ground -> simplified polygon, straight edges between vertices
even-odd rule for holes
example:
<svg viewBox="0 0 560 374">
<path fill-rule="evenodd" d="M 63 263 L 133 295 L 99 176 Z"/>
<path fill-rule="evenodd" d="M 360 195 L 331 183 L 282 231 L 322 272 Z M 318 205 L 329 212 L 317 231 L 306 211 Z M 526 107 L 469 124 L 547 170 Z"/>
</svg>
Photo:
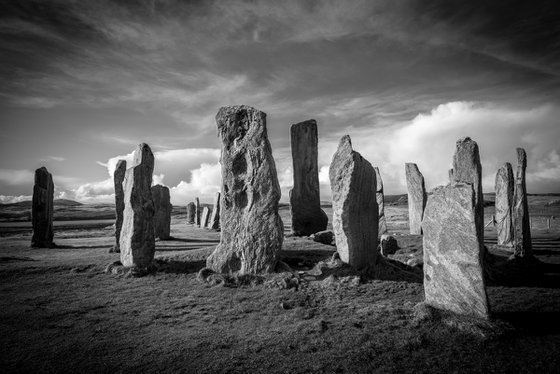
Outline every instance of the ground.
<svg viewBox="0 0 560 374">
<path fill-rule="evenodd" d="M 56 249 L 29 249 L 31 231 L 27 228 L 7 225 L 0 239 L 0 366 L 3 372 L 159 372 L 225 373 L 394 372 L 428 373 L 471 372 L 551 373 L 560 372 L 560 289 L 556 267 L 560 262 L 560 233 L 557 228 L 536 227 L 533 231 L 536 257 L 549 265 L 546 282 L 511 285 L 493 283 L 487 288 L 494 318 L 485 322 L 427 313 L 418 305 L 424 298 L 420 281 L 370 280 L 357 274 L 337 277 L 311 270 L 320 261 L 328 261 L 334 253 L 334 247 L 313 242 L 305 238 L 286 237 L 281 257 L 301 277 L 297 288 L 281 287 L 284 272 L 257 285 L 214 285 L 197 280 L 197 272 L 204 267 L 205 259 L 219 241 L 219 233 L 197 228 L 187 224 L 180 209 L 172 218 L 172 240 L 157 242 L 156 258 L 160 270 L 140 278 L 105 272 L 107 265 L 119 259 L 119 255 L 107 251 L 113 245 L 112 227 L 101 221 L 79 225 L 58 223 L 55 235 Z M 404 262 L 421 254 L 421 237 L 406 234 L 406 206 L 387 206 L 389 227 L 402 249 L 393 257 Z M 496 247 L 494 230 L 490 225 L 485 232 L 486 244 L 497 259 L 507 258 L 507 254 Z M 284 207 L 281 212 L 287 227 L 289 211 Z M 487 209 L 487 221 L 493 212 Z M 540 215 L 546 218 L 550 210 Z"/>
</svg>

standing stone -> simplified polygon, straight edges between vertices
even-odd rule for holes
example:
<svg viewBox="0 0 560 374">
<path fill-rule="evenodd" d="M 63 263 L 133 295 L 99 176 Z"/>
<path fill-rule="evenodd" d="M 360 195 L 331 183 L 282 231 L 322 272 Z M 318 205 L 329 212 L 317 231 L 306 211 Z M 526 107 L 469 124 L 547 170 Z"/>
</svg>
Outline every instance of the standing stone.
<svg viewBox="0 0 560 374">
<path fill-rule="evenodd" d="M 160 185 L 156 185 L 151 188 L 153 202 L 154 204 L 154 221 L 155 237 L 156 237 L 162 240 L 166 240 L 171 239 L 170 232 L 172 205 L 170 202 L 170 192 L 168 187 Z"/>
<path fill-rule="evenodd" d="M 126 160 L 118 160 L 114 173 L 114 177 L 115 205 L 116 212 L 115 231 L 115 244 L 111 251 L 116 253 L 120 252 L 120 237 L 123 221 L 123 214 L 125 205 L 124 200 L 124 193 L 123 184 L 125 176 L 126 170 Z"/>
<path fill-rule="evenodd" d="M 405 171 L 407 184 L 408 196 L 409 220 L 410 234 L 414 234 L 418 235 L 422 234 L 422 221 L 427 199 L 424 180 L 423 176 L 415 163 L 405 163 Z"/>
<path fill-rule="evenodd" d="M 457 140 L 455 153 L 453 157 L 454 183 L 463 183 L 472 184 L 475 192 L 475 213 L 479 237 L 482 244 L 484 233 L 484 209 L 483 202 L 482 179 L 482 170 L 479 153 L 479 149 L 477 143 L 468 137 Z"/>
<path fill-rule="evenodd" d="M 328 222 L 328 218 L 325 212 L 321 209 L 320 202 L 320 194 L 318 174 L 318 140 L 317 125 L 315 120 L 311 119 L 297 124 L 293 124 L 290 129 L 293 166 L 293 173 L 294 187 L 290 192 L 291 228 L 292 233 L 297 236 L 308 236 L 314 233 L 325 230 Z"/>
<path fill-rule="evenodd" d="M 454 169 L 452 168 L 448 170 L 449 183 L 452 184 L 454 183 L 454 178 L 455 180 L 454 173 Z"/>
<path fill-rule="evenodd" d="M 423 221 L 424 237 L 423 235 L 424 283 L 425 301 L 428 305 L 460 314 L 484 318 L 489 318 L 489 309 L 483 269 L 484 253 L 483 246 L 479 240 L 476 219 L 476 194 L 471 184 L 456 183 L 456 184 L 436 188 L 428 199 Z"/>
<path fill-rule="evenodd" d="M 44 166 L 35 171 L 32 204 L 32 225 L 33 231 L 31 243 L 31 247 L 42 248 L 51 248 L 55 247 L 53 240 L 53 200 L 54 186 L 52 176 Z"/>
<path fill-rule="evenodd" d="M 210 210 L 206 205 L 202 210 L 201 219 L 201 223 L 200 227 L 203 228 L 207 228 L 210 216 Z"/>
<path fill-rule="evenodd" d="M 532 256 L 532 248 L 530 228 L 530 221 L 527 196 L 526 183 L 525 178 L 527 162 L 527 158 L 525 150 L 522 148 L 517 148 L 517 152 L 518 162 L 515 181 L 513 217 L 514 239 L 514 257 L 523 258 Z"/>
<path fill-rule="evenodd" d="M 371 164 L 357 152 L 353 150 L 350 137 L 346 134 L 341 139 L 330 166 L 329 173 L 333 203 L 333 230 L 335 235 L 337 250 L 342 261 L 351 265 L 356 268 L 363 268 L 375 264 L 378 253 L 377 249 L 378 233 L 378 208 L 376 200 L 376 180 L 375 171 Z"/>
<path fill-rule="evenodd" d="M 208 228 L 214 230 L 219 230 L 220 228 L 220 200 L 221 194 L 220 192 L 216 192 L 211 216 L 210 221 L 208 225 Z"/>
<path fill-rule="evenodd" d="M 387 233 L 387 229 L 386 220 L 384 212 L 384 199 L 383 182 L 378 167 L 374 167 L 375 172 L 376 176 L 376 199 L 378 206 L 379 225 L 378 230 L 378 235 L 380 236 Z"/>
<path fill-rule="evenodd" d="M 201 209 L 199 199 L 197 196 L 195 199 L 195 213 L 196 211 L 195 218 L 195 224 L 199 227 L 200 227 L 201 211 Z"/>
<path fill-rule="evenodd" d="M 132 167 L 126 170 L 124 184 L 124 197 L 125 205 L 123 223 L 120 240 L 121 262 L 125 267 L 137 267 L 144 268 L 150 265 L 153 261 L 155 249 L 154 222 L 154 206 L 151 192 L 152 176 L 154 165 L 154 157 L 148 144 L 142 143 L 135 149 Z"/>
<path fill-rule="evenodd" d="M 513 244 L 512 208 L 514 189 L 514 181 L 512 167 L 510 163 L 506 163 L 497 171 L 495 182 L 495 215 L 497 235 L 497 244 L 511 247 Z"/>
<path fill-rule="evenodd" d="M 187 223 L 190 224 L 195 224 L 196 220 L 196 207 L 194 202 L 191 202 L 187 204 Z"/>
<path fill-rule="evenodd" d="M 249 106 L 230 106 L 220 108 L 216 117 L 218 132 L 222 144 L 221 157 L 222 183 L 221 234 L 220 243 L 207 260 L 207 267 L 217 272 L 228 272 L 253 273 L 270 272 L 274 270 L 278 259 L 278 253 L 282 246 L 283 238 L 283 224 L 278 212 L 278 203 L 281 193 L 271 147 L 267 137 L 266 122 L 266 114 Z"/>
</svg>

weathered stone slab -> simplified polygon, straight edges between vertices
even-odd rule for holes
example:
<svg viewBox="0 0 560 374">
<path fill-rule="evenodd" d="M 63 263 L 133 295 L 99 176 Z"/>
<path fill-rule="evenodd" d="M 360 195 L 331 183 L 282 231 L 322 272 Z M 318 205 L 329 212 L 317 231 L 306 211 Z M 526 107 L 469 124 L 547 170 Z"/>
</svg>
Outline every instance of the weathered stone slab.
<svg viewBox="0 0 560 374">
<path fill-rule="evenodd" d="M 476 224 L 476 195 L 471 184 L 456 183 L 452 185 L 436 188 L 428 199 L 423 221 L 424 283 L 425 299 L 426 303 L 437 308 L 451 311 L 460 314 L 484 318 L 489 318 L 489 308 L 485 285 L 484 272 L 484 253 L 483 246 L 479 240 Z"/>
<path fill-rule="evenodd" d="M 221 194 L 220 192 L 216 192 L 214 199 L 212 212 L 208 226 L 209 229 L 215 230 L 219 230 L 220 228 L 220 204 Z"/>
<path fill-rule="evenodd" d="M 187 204 L 187 223 L 190 224 L 195 224 L 196 222 L 196 207 L 194 202 L 191 202 Z"/>
<path fill-rule="evenodd" d="M 333 203 L 333 230 L 335 235 L 337 250 L 342 261 L 358 268 L 362 268 L 374 265 L 378 254 L 377 248 L 378 236 L 378 208 L 376 200 L 376 182 L 375 171 L 370 163 L 357 152 L 353 150 L 350 137 L 346 135 L 341 139 L 330 166 L 329 173 Z"/>
<path fill-rule="evenodd" d="M 517 148 L 517 153 L 518 161 L 515 181 L 514 196 L 513 220 L 514 238 L 514 257 L 520 258 L 524 258 L 532 256 L 532 247 L 530 227 L 530 221 L 527 196 L 526 183 L 525 178 L 527 162 L 527 158 L 525 150 L 522 148 Z"/>
<path fill-rule="evenodd" d="M 283 242 L 283 224 L 278 212 L 278 203 L 281 193 L 271 147 L 267 137 L 266 122 L 266 114 L 249 106 L 229 106 L 220 108 L 216 117 L 219 137 L 222 145 L 221 158 L 222 177 L 221 236 L 220 243 L 207 260 L 207 267 L 217 272 L 260 273 L 273 271 L 278 261 L 278 254 Z"/>
<path fill-rule="evenodd" d="M 514 188 L 514 179 L 511 163 L 506 163 L 497 171 L 495 182 L 495 214 L 497 237 L 497 244 L 505 246 L 513 246 L 513 232 L 512 211 Z"/>
<path fill-rule="evenodd" d="M 293 124 L 290 129 L 293 166 L 293 173 L 294 187 L 290 192 L 291 228 L 292 234 L 298 236 L 308 236 L 314 233 L 325 230 L 328 222 L 328 218 L 325 212 L 321 209 L 320 202 L 320 194 L 318 174 L 318 140 L 317 125 L 315 120 L 311 119 L 297 124 Z"/>
<path fill-rule="evenodd" d="M 172 206 L 170 202 L 170 192 L 168 187 L 160 185 L 154 185 L 151 189 L 154 206 L 154 223 L 155 237 L 156 237 L 162 240 L 167 240 L 171 238 L 170 233 Z"/>
<path fill-rule="evenodd" d="M 195 224 L 200 227 L 201 215 L 201 209 L 200 202 L 198 197 L 196 197 L 195 200 L 195 213 L 196 211 L 195 220 Z"/>
<path fill-rule="evenodd" d="M 468 137 L 457 140 L 456 145 L 456 149 L 453 158 L 454 182 L 451 184 L 458 183 L 465 183 L 472 184 L 475 192 L 475 214 L 480 241 L 483 242 L 484 230 L 484 210 L 483 201 L 482 178 L 482 170 L 479 153 L 479 149 L 477 143 Z"/>
<path fill-rule="evenodd" d="M 408 197 L 409 219 L 410 234 L 414 234 L 418 235 L 422 234 L 422 221 L 427 198 L 423 176 L 419 170 L 417 165 L 413 163 L 405 163 L 405 170 L 407 185 Z"/>
<path fill-rule="evenodd" d="M 55 245 L 53 241 L 54 234 L 53 229 L 53 202 L 54 186 L 52 176 L 44 166 L 35 171 L 32 204 L 32 213 L 31 211 L 33 232 L 30 246 L 38 248 L 53 248 Z"/>
<path fill-rule="evenodd" d="M 152 176 L 154 165 L 154 157 L 148 144 L 142 143 L 135 149 L 132 167 L 125 172 L 124 191 L 124 199 L 125 205 L 120 242 L 121 263 L 126 267 L 135 267 L 144 268 L 149 266 L 153 261 L 155 249 L 154 222 L 154 206 L 151 192 Z"/>
<path fill-rule="evenodd" d="M 202 210 L 201 219 L 201 223 L 200 227 L 203 228 L 207 228 L 209 222 L 210 216 L 210 210 L 206 205 Z"/>
<path fill-rule="evenodd" d="M 384 197 L 383 182 L 381 177 L 380 172 L 378 167 L 374 167 L 376 175 L 376 183 L 377 181 L 376 190 L 376 199 L 378 206 L 378 217 L 379 222 L 378 229 L 378 237 L 386 233 L 387 233 L 387 227 L 386 220 L 384 212 Z"/>
<path fill-rule="evenodd" d="M 123 219 L 124 205 L 124 193 L 123 184 L 125 176 L 126 170 L 126 160 L 119 160 L 116 165 L 116 167 L 113 176 L 115 196 L 115 208 L 116 212 L 115 231 L 115 244 L 111 251 L 116 253 L 120 252 L 120 235 L 122 227 Z"/>
</svg>

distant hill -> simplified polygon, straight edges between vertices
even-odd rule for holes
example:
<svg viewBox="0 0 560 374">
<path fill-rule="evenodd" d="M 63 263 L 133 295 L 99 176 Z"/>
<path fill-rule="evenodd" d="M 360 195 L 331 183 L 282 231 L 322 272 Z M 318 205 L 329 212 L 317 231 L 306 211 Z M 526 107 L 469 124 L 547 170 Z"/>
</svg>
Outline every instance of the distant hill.
<svg viewBox="0 0 560 374">
<path fill-rule="evenodd" d="M 25 201 L 17 202 L 16 203 L 0 204 L 1 206 L 6 207 L 11 207 L 25 209 L 31 209 L 32 207 L 32 201 L 28 200 Z M 54 206 L 79 206 L 83 205 L 82 203 L 75 201 L 67 199 L 58 199 L 54 200 Z"/>
<path fill-rule="evenodd" d="M 57 199 L 55 200 L 54 201 L 54 205 L 57 206 L 78 206 L 85 205 L 79 202 L 67 199 Z"/>
</svg>

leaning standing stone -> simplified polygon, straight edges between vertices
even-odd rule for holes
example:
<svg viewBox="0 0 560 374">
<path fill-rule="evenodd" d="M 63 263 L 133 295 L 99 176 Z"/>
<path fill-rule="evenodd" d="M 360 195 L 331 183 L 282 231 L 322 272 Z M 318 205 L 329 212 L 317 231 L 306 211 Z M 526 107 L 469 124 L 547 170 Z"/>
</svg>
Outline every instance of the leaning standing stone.
<svg viewBox="0 0 560 374">
<path fill-rule="evenodd" d="M 32 223 L 33 233 L 31 243 L 31 247 L 44 248 L 53 248 L 55 245 L 53 241 L 53 200 L 54 186 L 52 176 L 44 166 L 35 171 L 32 204 Z"/>
<path fill-rule="evenodd" d="M 498 170 L 495 181 L 495 215 L 497 235 L 497 244 L 511 247 L 513 244 L 513 235 L 512 210 L 514 187 L 514 181 L 512 167 L 510 163 L 506 163 Z"/>
<path fill-rule="evenodd" d="M 200 227 L 203 228 L 207 228 L 210 216 L 210 209 L 206 206 L 205 206 L 202 211 L 201 218 L 201 223 Z"/>
<path fill-rule="evenodd" d="M 221 194 L 220 192 L 216 192 L 211 216 L 210 221 L 208 225 L 208 228 L 214 230 L 219 230 L 220 228 L 220 200 Z"/>
<path fill-rule="evenodd" d="M 154 157 L 150 148 L 147 144 L 143 143 L 138 146 L 134 153 L 133 166 L 126 171 L 124 185 L 124 197 L 125 204 L 123 224 L 120 241 L 121 256 L 121 263 L 126 267 L 135 267 L 144 268 L 150 265 L 153 261 L 155 249 L 154 222 L 154 208 L 151 191 L 152 176 L 154 165 Z"/>
<path fill-rule="evenodd" d="M 170 202 L 170 192 L 168 187 L 160 185 L 156 185 L 151 188 L 154 207 L 154 219 L 155 237 L 164 240 L 171 239 L 170 232 L 172 205 Z"/>
<path fill-rule="evenodd" d="M 114 173 L 114 177 L 115 203 L 116 214 L 115 229 L 115 237 L 116 241 L 111 251 L 116 253 L 120 252 L 120 236 L 123 222 L 124 202 L 124 193 L 123 184 L 125 176 L 126 170 L 126 160 L 118 160 Z"/>
<path fill-rule="evenodd" d="M 190 224 L 195 224 L 196 220 L 196 208 L 195 203 L 191 202 L 187 204 L 187 223 Z"/>
<path fill-rule="evenodd" d="M 328 218 L 325 212 L 321 209 L 320 202 L 320 198 L 317 160 L 318 156 L 318 140 L 317 125 L 315 120 L 311 119 L 291 126 L 290 130 L 291 138 L 291 145 L 293 165 L 293 174 L 294 186 L 289 195 L 290 199 L 290 206 L 292 222 L 291 227 L 292 233 L 297 236 L 308 236 L 314 233 L 325 230 L 328 222 Z"/>
<path fill-rule="evenodd" d="M 249 106 L 231 106 L 220 108 L 216 117 L 219 137 L 222 145 L 221 157 L 222 179 L 221 242 L 207 260 L 207 267 L 217 272 L 261 273 L 274 271 L 283 240 L 283 224 L 278 212 L 278 203 L 281 193 L 271 147 L 267 137 L 266 122 L 266 114 Z"/>
<path fill-rule="evenodd" d="M 479 240 L 476 224 L 476 195 L 471 184 L 457 184 L 436 188 L 428 199 L 423 222 L 424 290 L 426 303 L 437 308 L 454 312 L 460 314 L 484 318 L 489 318 L 489 309 L 483 269 L 484 254 L 483 246 Z"/>
<path fill-rule="evenodd" d="M 422 234 L 422 221 L 427 198 L 423 176 L 420 172 L 417 165 L 414 163 L 405 163 L 405 170 L 407 185 L 408 197 L 409 219 L 409 224 L 410 234 L 414 234 L 418 235 Z"/>
<path fill-rule="evenodd" d="M 375 264 L 378 253 L 377 249 L 378 233 L 378 208 L 376 200 L 376 182 L 375 171 L 370 163 L 357 152 L 353 151 L 350 137 L 346 135 L 341 139 L 330 166 L 329 173 L 333 203 L 333 228 L 338 252 L 342 261 L 358 268 L 363 268 Z"/>
<path fill-rule="evenodd" d="M 378 236 L 380 236 L 387 233 L 387 229 L 386 220 L 384 212 L 384 199 L 383 182 L 378 167 L 374 167 L 376 178 L 377 185 L 376 188 L 376 199 L 378 206 L 379 223 Z"/>
<path fill-rule="evenodd" d="M 525 150 L 522 148 L 517 148 L 518 163 L 517 168 L 514 195 L 514 212 L 513 216 L 514 236 L 514 257 L 523 258 L 532 256 L 532 248 L 530 228 L 530 222 L 527 197 L 526 183 L 525 178 L 527 162 L 527 158 Z"/>
</svg>

